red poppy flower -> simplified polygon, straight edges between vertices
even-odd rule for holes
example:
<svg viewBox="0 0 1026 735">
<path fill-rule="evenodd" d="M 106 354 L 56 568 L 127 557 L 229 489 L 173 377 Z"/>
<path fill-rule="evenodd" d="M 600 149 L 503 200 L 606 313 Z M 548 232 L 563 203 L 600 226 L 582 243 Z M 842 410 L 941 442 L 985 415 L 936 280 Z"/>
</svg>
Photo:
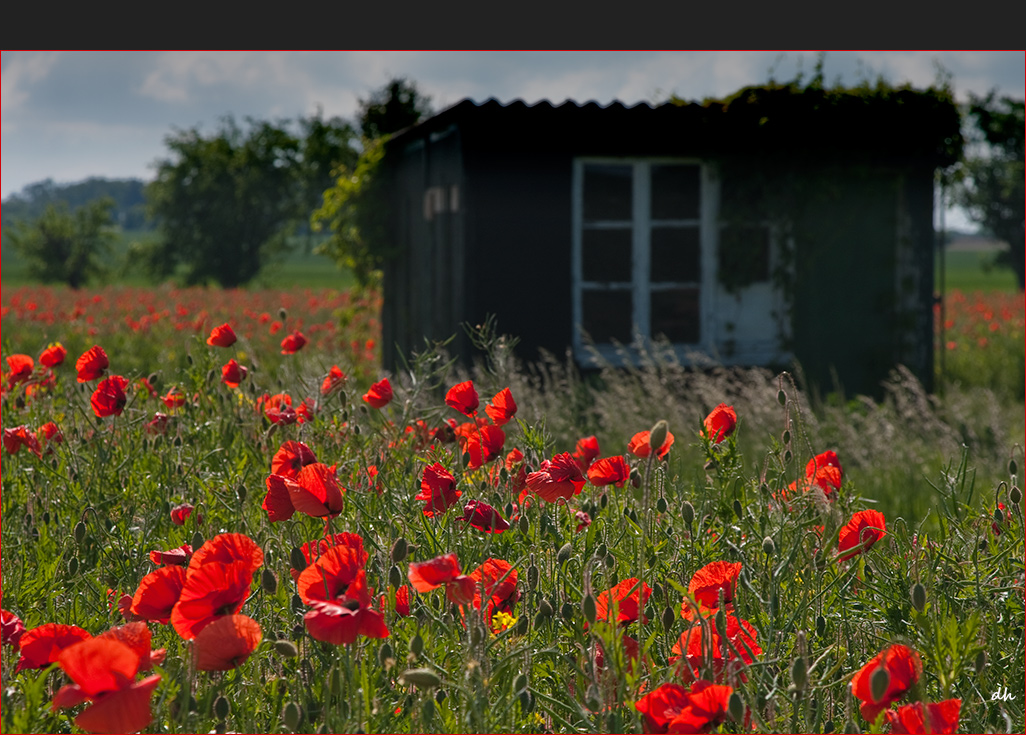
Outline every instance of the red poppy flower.
<svg viewBox="0 0 1026 735">
<path fill-rule="evenodd" d="M 187 503 L 179 504 L 171 508 L 170 513 L 171 520 L 175 525 L 182 526 L 191 515 L 192 511 L 194 510 L 194 506 Z"/>
<path fill-rule="evenodd" d="M 459 443 L 461 452 L 470 456 L 467 465 L 467 469 L 476 469 L 497 458 L 500 454 L 505 441 L 505 433 L 501 428 L 487 423 L 480 424 L 464 423 L 456 427 L 455 433 Z"/>
<path fill-rule="evenodd" d="M 149 557 L 152 563 L 160 565 L 186 566 L 193 555 L 193 550 L 190 544 L 184 544 L 179 547 L 168 551 L 164 551 L 154 550 L 149 552 Z"/>
<path fill-rule="evenodd" d="M 161 401 L 170 409 L 180 408 L 185 405 L 186 397 L 178 388 L 171 388 L 165 396 L 161 397 Z"/>
<path fill-rule="evenodd" d="M 445 399 L 445 403 L 452 408 L 465 415 L 470 416 L 474 415 L 479 405 L 479 397 L 473 385 L 472 381 L 467 381 L 454 385 L 447 393 Z"/>
<path fill-rule="evenodd" d="M 0 609 L 0 643 L 8 644 L 17 647 L 22 636 L 26 629 L 20 618 L 16 615 L 6 610 Z"/>
<path fill-rule="evenodd" d="M 421 492 L 414 499 L 425 501 L 423 513 L 426 517 L 433 517 L 437 514 L 443 513 L 455 504 L 462 493 L 456 489 L 455 479 L 440 463 L 436 462 L 431 465 L 425 467 L 422 475 Z"/>
<path fill-rule="evenodd" d="M 688 691 L 685 687 L 674 683 L 666 683 L 641 697 L 635 704 L 635 708 L 643 715 L 643 729 L 645 733 L 668 733 L 670 724 L 688 707 L 689 701 Z"/>
<path fill-rule="evenodd" d="M 347 377 L 337 365 L 333 365 L 328 374 L 323 380 L 320 391 L 322 395 L 328 395 L 345 384 Z"/>
<path fill-rule="evenodd" d="M 628 451 L 636 456 L 640 458 L 647 458 L 651 452 L 649 437 L 650 432 L 646 430 L 636 433 L 631 439 L 628 444 Z M 671 432 L 667 431 L 667 436 L 663 443 L 656 453 L 657 459 L 665 459 L 675 440 L 674 436 Z"/>
<path fill-rule="evenodd" d="M 235 614 L 218 618 L 203 628 L 196 636 L 193 646 L 196 670 L 205 671 L 226 671 L 236 668 L 246 661 L 262 640 L 262 630 L 257 622 L 245 615 Z"/>
<path fill-rule="evenodd" d="M 818 469 L 825 467 L 833 467 L 842 472 L 842 469 L 837 454 L 833 451 L 829 450 L 815 456 L 806 464 L 806 477 L 814 477 Z"/>
<path fill-rule="evenodd" d="M 55 443 L 59 443 L 63 442 L 63 435 L 57 424 L 51 421 L 44 424 L 37 430 L 36 435 L 37 440 L 41 436 L 48 442 Z"/>
<path fill-rule="evenodd" d="M 402 617 L 408 617 L 410 614 L 409 589 L 408 585 L 402 585 L 396 589 L 395 596 L 395 605 L 396 613 Z"/>
<path fill-rule="evenodd" d="M 465 604 L 472 601 L 474 597 L 474 581 L 470 576 L 461 574 L 460 566 L 455 553 L 451 553 L 422 563 L 410 562 L 408 570 L 408 578 L 414 589 L 420 592 L 427 592 L 445 584 L 447 597 L 456 604 Z"/>
<path fill-rule="evenodd" d="M 344 538 L 326 550 L 300 573 L 297 582 L 297 591 L 303 602 L 309 605 L 314 601 L 333 601 L 343 595 L 356 578 L 358 572 L 363 569 L 369 557 L 363 546 L 362 538 L 356 534 L 347 534 Z"/>
<path fill-rule="evenodd" d="M 711 620 L 697 620 L 681 636 L 672 648 L 672 654 L 667 661 L 672 664 L 679 661 L 678 675 L 685 680 L 695 679 L 695 673 L 700 672 L 707 661 L 712 662 L 712 674 L 716 680 L 721 680 L 727 667 L 740 667 L 753 663 L 755 656 L 762 654 L 762 648 L 756 643 L 757 632 L 749 622 L 729 613 L 725 613 L 725 629 L 726 637 L 733 647 L 727 646 Z M 724 648 L 728 651 L 724 659 Z M 735 648 L 740 660 L 734 652 Z"/>
<path fill-rule="evenodd" d="M 40 355 L 39 362 L 45 366 L 51 368 L 57 367 L 62 364 L 66 357 L 67 351 L 60 342 L 53 343 L 44 350 Z"/>
<path fill-rule="evenodd" d="M 359 550 L 363 560 L 358 563 L 361 567 L 366 561 L 367 555 L 363 550 L 363 540 L 358 534 L 345 532 L 341 532 L 324 538 L 302 544 L 299 548 L 306 562 L 301 569 L 290 568 L 290 573 L 294 580 L 298 581 L 300 573 L 330 549 L 335 546 L 350 546 Z"/>
<path fill-rule="evenodd" d="M 230 359 L 226 364 L 222 366 L 222 382 L 229 387 L 233 388 L 237 388 L 248 373 L 248 369 L 240 364 L 234 359 Z"/>
<path fill-rule="evenodd" d="M 582 473 L 587 472 L 590 468 L 593 461 L 599 456 L 600 452 L 599 445 L 595 435 L 583 438 L 577 440 L 575 451 L 573 455 L 581 468 Z"/>
<path fill-rule="evenodd" d="M 374 408 L 381 409 L 391 401 L 393 397 L 393 391 L 388 379 L 385 378 L 380 381 L 373 384 L 366 394 L 362 395 L 363 400 Z"/>
<path fill-rule="evenodd" d="M 9 379 L 9 387 L 29 379 L 34 368 L 34 361 L 30 356 L 22 354 L 16 354 L 6 357 L 6 361 L 11 371 L 8 375 Z"/>
<path fill-rule="evenodd" d="M 145 622 L 138 622 L 130 622 L 125 625 L 112 628 L 98 635 L 95 639 L 108 639 L 115 640 L 127 646 L 140 657 L 139 671 L 147 671 L 160 664 L 166 659 L 166 649 L 151 649 L 152 641 L 151 633 Z"/>
<path fill-rule="evenodd" d="M 189 566 L 190 570 L 208 563 L 231 563 L 242 562 L 251 576 L 263 563 L 264 555 L 262 550 L 257 543 L 243 533 L 224 533 L 215 536 L 203 544 L 194 554 Z"/>
<path fill-rule="evenodd" d="M 152 435 L 162 435 L 166 433 L 167 428 L 170 418 L 167 414 L 160 412 L 155 412 L 152 420 L 145 425 L 145 433 Z"/>
<path fill-rule="evenodd" d="M 864 510 L 854 514 L 851 519 L 839 532 L 838 545 L 839 561 L 845 561 L 867 550 L 886 534 L 885 516 L 880 512 L 875 510 Z"/>
<path fill-rule="evenodd" d="M 852 695 L 862 701 L 861 713 L 868 722 L 875 722 L 880 713 L 904 695 L 919 679 L 922 673 L 922 663 L 919 653 L 900 644 L 893 644 L 874 657 L 852 677 Z M 879 700 L 872 698 L 871 679 L 875 671 L 883 667 L 889 675 L 887 689 Z"/>
<path fill-rule="evenodd" d="M 62 687 L 53 698 L 52 709 L 71 707 L 87 701 L 94 702 L 75 717 L 75 725 L 89 732 L 136 732 L 148 726 L 152 719 L 150 699 L 161 677 L 154 675 L 137 682 L 135 677 L 140 667 L 140 656 L 123 642 L 108 638 L 97 638 L 82 642 L 63 651 L 58 660 L 59 665 L 75 683 Z"/>
<path fill-rule="evenodd" d="M 16 454 L 22 446 L 25 446 L 31 451 L 38 456 L 42 454 L 40 445 L 34 433 L 30 431 L 26 425 L 3 429 L 2 441 L 5 451 L 9 454 Z"/>
<path fill-rule="evenodd" d="M 208 345 L 220 347 L 229 347 L 237 341 L 237 337 L 234 331 L 230 325 L 226 323 L 212 329 L 209 336 L 206 341 Z"/>
<path fill-rule="evenodd" d="M 288 440 L 281 445 L 273 457 L 271 463 L 271 473 L 295 479 L 302 468 L 306 466 L 318 462 L 314 453 L 304 442 Z"/>
<path fill-rule="evenodd" d="M 644 624 L 649 621 L 642 611 L 651 594 L 651 589 L 644 583 L 635 578 L 629 578 L 623 580 L 613 588 L 602 592 L 595 598 L 597 615 L 596 620 L 610 620 L 615 608 L 616 622 L 621 625 L 629 624 L 641 617 Z"/>
<path fill-rule="evenodd" d="M 293 332 L 282 340 L 281 345 L 281 354 L 293 354 L 297 352 L 307 344 L 307 340 L 303 334 L 297 330 Z"/>
<path fill-rule="evenodd" d="M 736 427 L 737 421 L 736 411 L 732 407 L 720 402 L 705 419 L 703 423 L 704 436 L 714 444 L 719 444 L 733 433 Z"/>
<path fill-rule="evenodd" d="M 247 563 L 242 561 L 227 563 L 212 561 L 197 565 L 195 554 L 186 574 L 185 584 L 180 596 L 171 613 L 170 623 L 184 640 L 192 640 L 207 625 L 222 616 L 238 613 L 249 594 L 252 584 L 252 571 Z"/>
<path fill-rule="evenodd" d="M 697 570 L 690 581 L 688 591 L 700 604 L 713 608 L 718 607 L 720 590 L 722 590 L 725 604 L 729 604 L 733 602 L 738 580 L 742 566 L 741 562 L 714 561 Z"/>
<path fill-rule="evenodd" d="M 474 588 L 472 603 L 474 609 L 483 610 L 484 618 L 495 631 L 497 626 L 493 623 L 494 614 L 501 613 L 512 615 L 515 603 L 519 600 L 520 594 L 517 583 L 517 571 L 504 559 L 489 558 L 468 575 Z"/>
<path fill-rule="evenodd" d="M 286 425 L 296 423 L 298 417 L 296 411 L 292 406 L 292 399 L 287 393 L 280 393 L 272 396 L 265 393 L 257 402 L 258 409 L 262 409 L 266 418 L 273 423 L 279 423 Z"/>
<path fill-rule="evenodd" d="M 894 710 L 886 710 L 885 715 L 891 733 L 915 735 L 929 733 L 936 735 L 955 733 L 958 729 L 961 699 L 950 699 L 940 702 L 926 704 L 926 714 L 924 718 L 923 703 L 919 702 L 901 706 Z"/>
<path fill-rule="evenodd" d="M 618 455 L 611 457 L 599 459 L 592 464 L 587 471 L 588 481 L 594 486 L 598 487 L 613 484 L 617 487 L 622 487 L 629 478 L 630 470 L 623 456 Z"/>
<path fill-rule="evenodd" d="M 550 460 L 543 460 L 538 471 L 530 473 L 526 479 L 525 488 L 547 502 L 554 503 L 560 498 L 568 499 L 580 493 L 585 483 L 580 467 L 568 451 L 555 456 Z"/>
<path fill-rule="evenodd" d="M 268 513 L 269 521 L 274 522 L 288 519 L 297 511 L 313 517 L 337 516 L 342 511 L 343 493 L 344 489 L 338 483 L 334 467 L 315 462 L 302 467 L 294 479 L 282 475 L 270 474 L 266 481 L 268 490 L 262 506 Z"/>
<path fill-rule="evenodd" d="M 575 530 L 578 533 L 590 526 L 592 520 L 589 514 L 583 511 L 577 510 L 575 514 L 578 524 Z"/>
<path fill-rule="evenodd" d="M 513 418 L 517 411 L 517 405 L 508 386 L 495 395 L 485 409 L 486 412 L 496 426 L 502 426 L 507 423 Z"/>
<path fill-rule="evenodd" d="M 113 415 L 117 416 L 121 414 L 127 402 L 125 391 L 129 381 L 124 377 L 117 375 L 113 375 L 102 380 L 98 385 L 91 398 L 92 408 L 96 416 L 101 418 Z"/>
<path fill-rule="evenodd" d="M 509 528 L 509 524 L 492 506 L 477 500 L 471 500 L 464 506 L 464 514 L 459 520 L 469 523 L 472 527 L 487 533 L 500 533 Z"/>
<path fill-rule="evenodd" d="M 389 635 L 382 613 L 370 607 L 372 600 L 372 591 L 366 586 L 366 572 L 361 568 L 353 581 L 339 597 L 329 601 L 314 600 L 310 605 L 312 609 L 305 614 L 304 619 L 309 634 L 315 639 L 338 645 L 354 643 L 359 635 L 374 638 L 383 638 Z"/>
<path fill-rule="evenodd" d="M 22 633 L 19 643 L 21 655 L 14 672 L 29 669 L 41 669 L 56 661 L 61 651 L 81 641 L 92 638 L 91 634 L 78 626 L 53 623 L 47 623 Z"/>
<path fill-rule="evenodd" d="M 81 355 L 76 362 L 77 378 L 78 382 L 87 382 L 101 377 L 109 366 L 109 360 L 103 348 L 97 345 L 91 348 Z"/>
<path fill-rule="evenodd" d="M 172 611 L 179 599 L 185 584 L 186 570 L 181 566 L 167 566 L 159 568 L 142 578 L 131 602 L 130 613 L 138 619 L 148 621 L 156 621 L 164 625 L 169 623 Z"/>
</svg>

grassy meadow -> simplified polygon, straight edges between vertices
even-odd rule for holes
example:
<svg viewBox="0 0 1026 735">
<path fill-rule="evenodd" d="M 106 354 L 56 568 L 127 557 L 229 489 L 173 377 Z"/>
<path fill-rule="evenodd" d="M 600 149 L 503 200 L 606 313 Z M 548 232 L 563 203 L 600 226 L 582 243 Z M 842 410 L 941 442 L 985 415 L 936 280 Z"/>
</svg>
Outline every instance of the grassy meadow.
<svg viewBox="0 0 1026 735">
<path fill-rule="evenodd" d="M 2 609 L 0 728 L 4 732 L 1023 732 L 1026 673 L 1023 507 L 1023 296 L 1018 291 L 961 289 L 978 275 L 949 261 L 942 393 L 928 396 L 911 374 L 894 371 L 881 402 L 855 396 L 811 402 L 789 376 L 755 368 L 690 372 L 655 349 L 638 369 L 581 374 L 560 355 L 526 366 L 513 357 L 510 338 L 486 324 L 473 335 L 481 354 L 473 368 L 456 367 L 441 347 L 410 358 L 411 371 L 384 376 L 379 365 L 378 294 L 338 290 L 343 276 L 296 256 L 249 290 L 224 291 L 126 283 L 78 292 L 20 282 L 5 255 L 2 299 Z M 84 354 L 101 345 L 109 361 L 101 376 L 89 373 Z M 43 353 L 57 341 L 67 350 L 61 363 L 44 366 Z M 237 340 L 217 336 L 227 322 Z"/>
</svg>

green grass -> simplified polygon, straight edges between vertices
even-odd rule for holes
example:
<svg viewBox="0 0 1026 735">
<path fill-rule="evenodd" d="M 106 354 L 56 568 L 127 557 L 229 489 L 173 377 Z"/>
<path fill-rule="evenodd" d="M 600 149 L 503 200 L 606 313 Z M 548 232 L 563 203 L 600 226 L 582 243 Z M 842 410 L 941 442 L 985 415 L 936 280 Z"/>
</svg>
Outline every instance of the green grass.
<svg viewBox="0 0 1026 735">
<path fill-rule="evenodd" d="M 966 251 L 948 250 L 945 254 L 945 275 L 944 284 L 946 293 L 956 289 L 969 293 L 976 291 L 988 292 L 992 291 L 1011 292 L 1019 290 L 1014 273 L 1007 268 L 994 265 L 995 251 Z M 937 263 L 938 283 L 940 269 Z"/>
</svg>

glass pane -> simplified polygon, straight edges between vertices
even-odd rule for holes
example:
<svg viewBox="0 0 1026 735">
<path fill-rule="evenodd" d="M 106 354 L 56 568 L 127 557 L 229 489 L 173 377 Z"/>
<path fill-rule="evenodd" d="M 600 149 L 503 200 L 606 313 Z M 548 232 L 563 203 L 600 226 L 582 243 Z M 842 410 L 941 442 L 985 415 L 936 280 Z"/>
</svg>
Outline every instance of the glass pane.
<svg viewBox="0 0 1026 735">
<path fill-rule="evenodd" d="M 684 288 L 651 292 L 651 333 L 653 337 L 665 336 L 673 343 L 693 344 L 700 342 L 700 319 L 699 288 Z"/>
<path fill-rule="evenodd" d="M 651 232 L 650 280 L 655 283 L 678 282 L 689 282 L 696 283 L 701 281 L 699 228 L 695 227 L 652 227 Z"/>
<path fill-rule="evenodd" d="M 770 234 L 768 228 L 760 225 L 730 225 L 721 227 L 719 250 L 719 269 L 721 281 L 731 290 L 756 283 L 770 281 Z"/>
<path fill-rule="evenodd" d="M 583 194 L 584 202 L 583 212 L 585 221 L 610 220 L 632 220 L 632 189 L 633 167 L 629 165 L 597 164 L 585 164 L 584 169 Z"/>
<path fill-rule="evenodd" d="M 629 344 L 632 340 L 632 293 L 628 290 L 603 291 L 593 290 L 584 290 L 582 294 L 583 329 L 595 343 L 607 343 L 614 339 L 624 344 Z"/>
<path fill-rule="evenodd" d="M 630 282 L 632 278 L 631 244 L 632 234 L 631 229 L 585 229 L 582 234 L 582 272 L 584 281 L 611 282 Z"/>
<path fill-rule="evenodd" d="M 651 165 L 651 219 L 698 219 L 700 207 L 700 166 L 693 164 L 678 164 L 674 165 Z"/>
</svg>

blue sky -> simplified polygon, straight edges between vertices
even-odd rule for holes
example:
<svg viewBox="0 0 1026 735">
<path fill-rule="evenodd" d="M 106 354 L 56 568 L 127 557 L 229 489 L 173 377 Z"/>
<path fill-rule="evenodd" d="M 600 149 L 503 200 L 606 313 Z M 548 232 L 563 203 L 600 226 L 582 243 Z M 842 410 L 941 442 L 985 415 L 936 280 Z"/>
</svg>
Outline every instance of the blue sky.
<svg viewBox="0 0 1026 735">
<path fill-rule="evenodd" d="M 612 51 L 523 51 L 179 52 L 40 52 L 16 51 L 0 53 L 2 80 L 0 156 L 3 198 L 33 182 L 48 178 L 67 183 L 91 176 L 151 178 L 154 161 L 166 154 L 164 139 L 174 128 L 198 127 L 212 132 L 223 115 L 264 119 L 297 118 L 322 110 L 326 116 L 352 117 L 360 99 L 395 75 L 413 78 L 437 111 L 464 98 L 536 101 L 658 102 L 673 94 L 689 99 L 724 96 L 748 84 L 791 79 L 800 71 L 812 73 L 816 52 Z M 939 67 L 949 73 L 957 98 L 990 90 L 1020 98 L 1024 97 L 1024 56 L 1022 52 L 968 51 L 876 51 L 868 52 L 827 52 L 824 64 L 825 79 L 849 84 L 881 75 L 890 82 L 927 86 L 938 78 Z"/>
</svg>

